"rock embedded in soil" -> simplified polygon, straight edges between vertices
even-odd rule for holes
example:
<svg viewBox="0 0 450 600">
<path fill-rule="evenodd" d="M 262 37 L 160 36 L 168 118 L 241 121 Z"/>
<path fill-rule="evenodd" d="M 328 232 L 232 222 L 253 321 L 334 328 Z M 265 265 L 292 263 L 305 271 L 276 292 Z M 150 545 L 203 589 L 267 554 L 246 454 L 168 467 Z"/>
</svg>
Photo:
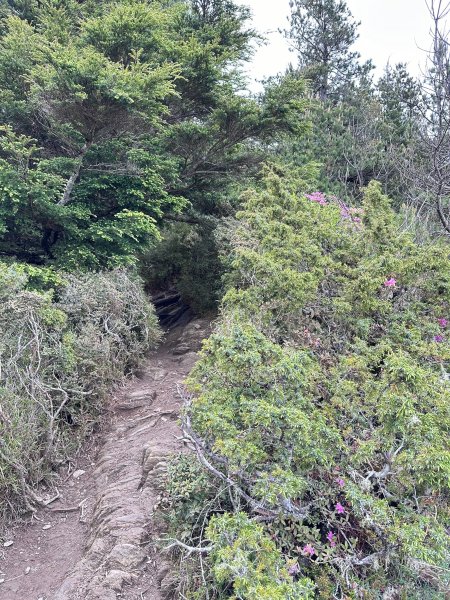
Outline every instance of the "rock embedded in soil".
<svg viewBox="0 0 450 600">
<path fill-rule="evenodd" d="M 72 476 L 74 480 L 78 479 L 85 474 L 85 470 L 79 469 L 74 472 Z"/>
</svg>

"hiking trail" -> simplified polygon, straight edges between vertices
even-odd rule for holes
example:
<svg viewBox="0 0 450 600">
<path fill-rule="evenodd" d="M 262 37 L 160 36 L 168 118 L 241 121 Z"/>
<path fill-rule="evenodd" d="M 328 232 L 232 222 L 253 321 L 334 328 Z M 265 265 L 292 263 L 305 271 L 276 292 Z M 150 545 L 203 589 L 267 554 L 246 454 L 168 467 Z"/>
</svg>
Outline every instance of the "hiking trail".
<svg viewBox="0 0 450 600">
<path fill-rule="evenodd" d="M 170 331 L 158 349 L 147 358 L 141 369 L 132 380 L 113 392 L 108 422 L 101 432 L 95 435 L 76 459 L 61 474 L 48 494 L 49 499 L 59 494 L 45 509 L 40 509 L 30 522 L 18 525 L 10 530 L 8 539 L 14 543 L 0 549 L 0 600 L 168 600 L 173 598 L 173 580 L 170 565 L 158 548 L 157 540 L 163 533 L 153 511 L 160 494 L 159 487 L 169 456 L 183 450 L 178 420 L 181 404 L 177 389 L 195 364 L 202 340 L 209 334 L 209 323 L 205 320 L 194 320 Z"/>
</svg>

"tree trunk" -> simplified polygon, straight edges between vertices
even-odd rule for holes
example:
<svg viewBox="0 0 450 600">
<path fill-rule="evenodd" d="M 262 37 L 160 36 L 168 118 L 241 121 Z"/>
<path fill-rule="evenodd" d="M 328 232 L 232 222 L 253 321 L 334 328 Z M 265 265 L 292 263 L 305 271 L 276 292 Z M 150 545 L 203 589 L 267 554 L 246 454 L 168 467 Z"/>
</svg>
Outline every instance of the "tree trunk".
<svg viewBox="0 0 450 600">
<path fill-rule="evenodd" d="M 67 205 L 70 201 L 72 192 L 80 173 L 84 157 L 88 150 L 91 144 L 85 143 L 77 159 L 77 163 L 75 168 L 73 172 L 70 176 L 66 184 L 63 195 L 58 204 L 59 206 L 63 206 Z"/>
</svg>

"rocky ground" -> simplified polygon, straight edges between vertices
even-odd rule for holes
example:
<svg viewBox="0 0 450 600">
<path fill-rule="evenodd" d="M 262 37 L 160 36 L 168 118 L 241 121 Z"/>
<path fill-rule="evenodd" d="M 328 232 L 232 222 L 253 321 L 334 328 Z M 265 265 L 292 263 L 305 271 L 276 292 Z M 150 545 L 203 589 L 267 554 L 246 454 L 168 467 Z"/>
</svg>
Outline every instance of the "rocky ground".
<svg viewBox="0 0 450 600">
<path fill-rule="evenodd" d="M 58 496 L 45 510 L 41 510 L 30 523 L 19 526 L 10 532 L 7 543 L 0 550 L 0 600 L 168 600 L 174 597 L 171 570 L 157 542 L 163 534 L 154 510 L 160 491 L 161 480 L 168 457 L 184 449 L 177 420 L 182 405 L 177 390 L 195 363 L 201 340 L 208 335 L 208 322 L 196 320 L 172 330 L 158 350 L 146 362 L 134 380 L 115 393 L 111 405 L 111 417 L 105 430 L 89 443 L 74 464 L 70 464 L 55 484 L 55 489 L 48 490 L 48 499 Z"/>
</svg>

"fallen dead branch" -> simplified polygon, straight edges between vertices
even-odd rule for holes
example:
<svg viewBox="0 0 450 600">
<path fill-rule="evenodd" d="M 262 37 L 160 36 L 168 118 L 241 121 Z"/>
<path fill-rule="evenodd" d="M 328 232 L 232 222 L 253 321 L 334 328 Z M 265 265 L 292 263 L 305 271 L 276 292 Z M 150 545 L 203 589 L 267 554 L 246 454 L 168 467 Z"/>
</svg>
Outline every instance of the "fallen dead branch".
<svg viewBox="0 0 450 600">
<path fill-rule="evenodd" d="M 194 553 L 207 554 L 213 550 L 213 546 L 198 547 L 190 546 L 178 540 L 174 539 L 171 544 L 170 544 L 164 548 L 164 551 L 168 551 L 176 547 L 179 547 L 187 551 L 187 557 Z M 167 540 L 159 540 L 162 541 L 169 541 Z"/>
</svg>

